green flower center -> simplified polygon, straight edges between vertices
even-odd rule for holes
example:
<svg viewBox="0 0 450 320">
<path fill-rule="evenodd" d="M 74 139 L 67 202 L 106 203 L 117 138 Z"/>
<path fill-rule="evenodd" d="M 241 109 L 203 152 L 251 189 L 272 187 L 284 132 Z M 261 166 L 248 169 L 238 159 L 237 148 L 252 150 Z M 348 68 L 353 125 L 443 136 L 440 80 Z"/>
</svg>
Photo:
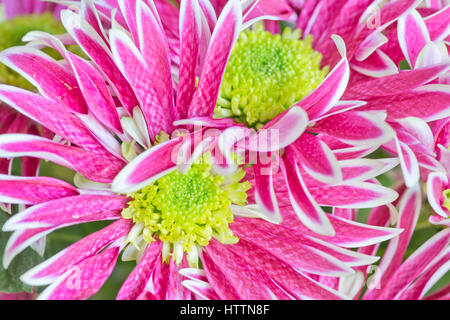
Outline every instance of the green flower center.
<svg viewBox="0 0 450 320">
<path fill-rule="evenodd" d="M 450 211 L 450 189 L 446 189 L 443 193 L 444 198 L 443 205 L 446 209 Z"/>
<path fill-rule="evenodd" d="M 35 30 L 46 32 L 52 34 L 61 34 L 66 32 L 63 26 L 52 14 L 47 12 L 48 13 L 18 16 L 10 20 L 6 20 L 0 23 L 0 52 L 8 48 L 25 44 L 21 39 L 29 32 Z M 15 86 L 21 87 L 27 89 L 32 90 L 35 88 L 30 83 L 17 73 L 6 66 L 0 63 L 0 83 L 4 83 Z M 43 51 L 55 58 L 60 58 L 59 54 L 53 49 L 46 48 Z"/>
<path fill-rule="evenodd" d="M 246 205 L 247 191 L 251 188 L 248 181 L 240 182 L 246 173 L 241 169 L 232 175 L 226 177 L 214 174 L 209 159 L 209 154 L 205 154 L 200 160 L 193 164 L 187 173 L 183 174 L 177 170 L 159 179 L 153 183 L 136 192 L 127 195 L 132 199 L 122 213 L 123 218 L 133 220 L 146 243 L 150 243 L 158 237 L 172 252 L 177 247 L 187 253 L 207 245 L 213 237 L 225 244 L 232 244 L 238 241 L 229 228 L 229 223 L 233 222 L 233 215 L 230 208 L 230 204 Z M 176 256 L 175 261 L 179 263 L 183 254 Z"/>
<path fill-rule="evenodd" d="M 322 55 L 311 48 L 312 39 L 310 36 L 300 41 L 301 32 L 286 27 L 281 35 L 273 35 L 269 32 L 263 30 L 263 26 L 259 25 L 254 29 L 242 32 L 230 56 L 224 76 L 215 110 L 215 118 L 232 117 L 257 129 L 299 101 L 317 87 L 328 73 L 328 67 L 320 69 Z"/>
</svg>

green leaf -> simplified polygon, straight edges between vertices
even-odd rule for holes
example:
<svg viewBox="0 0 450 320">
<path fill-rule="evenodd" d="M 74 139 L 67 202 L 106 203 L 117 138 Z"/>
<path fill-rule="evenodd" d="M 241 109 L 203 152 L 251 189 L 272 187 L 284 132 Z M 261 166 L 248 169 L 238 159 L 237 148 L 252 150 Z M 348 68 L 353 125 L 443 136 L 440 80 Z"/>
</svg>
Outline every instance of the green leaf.
<svg viewBox="0 0 450 320">
<path fill-rule="evenodd" d="M 31 286 L 25 284 L 20 280 L 20 276 L 28 270 L 43 261 L 43 258 L 39 256 L 36 252 L 29 248 L 16 257 L 7 269 L 5 270 L 2 263 L 0 263 L 0 291 L 9 293 L 26 291 L 31 292 L 33 291 Z M 0 231 L 0 257 L 3 257 L 3 253 L 7 242 L 11 234 L 6 232 Z M 0 230 L 9 217 L 8 214 L 0 210 Z"/>
</svg>

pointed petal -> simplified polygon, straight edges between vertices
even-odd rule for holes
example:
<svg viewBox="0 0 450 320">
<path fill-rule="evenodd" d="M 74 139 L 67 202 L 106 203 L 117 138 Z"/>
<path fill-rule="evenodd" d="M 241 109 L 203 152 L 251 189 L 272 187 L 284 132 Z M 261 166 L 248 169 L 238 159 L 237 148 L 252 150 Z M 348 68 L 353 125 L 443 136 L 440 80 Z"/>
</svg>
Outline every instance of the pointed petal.
<svg viewBox="0 0 450 320">
<path fill-rule="evenodd" d="M 325 143 L 315 136 L 307 132 L 306 132 L 294 143 L 290 149 L 293 157 L 300 163 L 305 171 L 314 178 L 323 183 L 338 183 L 342 181 L 342 171 L 335 156 Z"/>
<path fill-rule="evenodd" d="M 448 178 L 446 174 L 441 172 L 434 172 L 429 175 L 427 181 L 427 198 L 429 203 L 434 211 L 442 217 L 447 218 L 449 214 L 444 209 L 441 205 L 440 201 L 441 201 L 442 194 L 445 189 L 448 185 Z"/>
<path fill-rule="evenodd" d="M 120 218 L 120 214 L 123 208 L 127 207 L 128 198 L 123 196 L 84 195 L 78 195 L 50 201 L 33 206 L 11 217 L 3 226 L 3 231 L 9 231 L 30 228 L 46 228 L 61 225 L 70 225 L 99 220 L 112 220 Z"/>
<path fill-rule="evenodd" d="M 35 204 L 70 196 L 78 195 L 79 191 L 71 185 L 63 181 L 57 179 L 44 177 L 17 177 L 5 175 L 0 175 L 0 201 L 10 203 Z"/>
<path fill-rule="evenodd" d="M 317 233 L 327 235 L 334 235 L 334 230 L 328 219 L 327 215 L 312 198 L 302 179 L 296 162 L 288 148 L 284 160 L 284 166 L 282 166 L 288 189 L 290 199 L 293 206 L 298 217 L 302 222 L 306 226 Z"/>
<path fill-rule="evenodd" d="M 88 258 L 93 256 L 102 250 L 114 241 L 127 235 L 133 225 L 131 220 L 119 219 L 119 220 L 100 230 L 87 236 L 58 253 L 25 273 L 21 278 L 22 281 L 31 285 L 38 286 L 50 284 L 66 272 L 73 266 L 78 264 Z"/>
<path fill-rule="evenodd" d="M 220 86 L 227 62 L 233 46 L 238 37 L 242 21 L 241 4 L 236 0 L 232 0 L 227 3 L 221 14 L 215 27 L 205 59 L 204 65 L 200 77 L 189 111 L 189 117 L 196 116 L 210 116 L 214 110 Z"/>
<path fill-rule="evenodd" d="M 123 161 L 111 155 L 105 154 L 98 154 L 75 147 L 67 146 L 56 143 L 50 140 L 33 135 L 13 134 L 7 134 L 5 135 L 0 135 L 0 157 L 6 158 L 28 156 L 51 161 L 74 170 L 91 180 L 101 182 L 111 182 L 124 165 Z"/>
</svg>

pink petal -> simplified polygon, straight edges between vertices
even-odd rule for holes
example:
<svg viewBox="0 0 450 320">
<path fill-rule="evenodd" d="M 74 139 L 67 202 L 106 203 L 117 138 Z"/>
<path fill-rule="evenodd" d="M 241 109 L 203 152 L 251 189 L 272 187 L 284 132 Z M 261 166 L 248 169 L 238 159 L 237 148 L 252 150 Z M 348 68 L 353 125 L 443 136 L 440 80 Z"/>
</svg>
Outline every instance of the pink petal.
<svg viewBox="0 0 450 320">
<path fill-rule="evenodd" d="M 150 137 L 153 141 L 160 131 L 168 132 L 172 132 L 173 110 L 164 105 L 157 92 L 157 85 L 154 83 L 156 74 L 150 69 L 143 57 L 131 40 L 123 31 L 112 29 L 110 33 L 111 48 L 113 53 L 114 58 L 119 68 L 133 87 L 135 93 L 140 101 L 140 105 L 146 121 Z"/>
<path fill-rule="evenodd" d="M 127 207 L 128 198 L 123 196 L 84 195 L 78 195 L 50 201 L 35 205 L 11 217 L 3 226 L 3 230 L 8 231 L 29 228 L 45 228 L 63 225 L 70 225 L 93 221 L 108 220 L 118 219 L 123 208 Z"/>
<path fill-rule="evenodd" d="M 136 99 L 130 86 L 112 59 L 112 55 L 106 44 L 97 32 L 89 24 L 81 22 L 81 17 L 70 11 L 65 10 L 61 12 L 61 20 L 69 34 L 74 38 L 86 54 L 98 65 L 100 70 L 104 73 L 124 106 L 131 115 L 132 113 L 132 109 L 138 104 Z M 117 14 L 115 18 L 119 18 Z"/>
<path fill-rule="evenodd" d="M 342 172 L 335 156 L 325 143 L 315 136 L 306 132 L 294 143 L 290 149 L 290 152 L 302 166 L 305 171 L 314 178 L 323 183 L 339 183 L 342 179 Z"/>
<path fill-rule="evenodd" d="M 120 251 L 120 247 L 114 247 L 105 250 L 98 254 L 89 258 L 74 266 L 41 293 L 38 299 L 43 300 L 81 300 L 86 299 L 95 294 L 101 287 L 110 275 L 114 268 Z"/>
<path fill-rule="evenodd" d="M 326 235 L 334 235 L 334 230 L 328 219 L 327 215 L 317 204 L 312 198 L 302 179 L 296 162 L 290 150 L 288 149 L 284 158 L 284 166 L 282 166 L 287 185 L 291 202 L 299 219 L 300 219 L 303 224 L 315 232 Z"/>
<path fill-rule="evenodd" d="M 88 258 L 93 256 L 99 252 L 114 241 L 127 235 L 133 225 L 131 220 L 119 219 L 119 220 L 100 230 L 89 235 L 68 247 L 42 263 L 30 270 L 21 277 L 21 280 L 29 284 L 37 286 L 50 284 L 72 267 L 78 264 Z"/>
<path fill-rule="evenodd" d="M 426 44 L 430 41 L 430 37 L 428 31 L 424 22 L 422 18 L 419 13 L 415 10 L 411 10 L 408 14 L 404 15 L 399 19 L 397 24 L 398 40 L 403 53 L 410 66 L 415 66 L 417 57 L 419 53 Z"/>
<path fill-rule="evenodd" d="M 93 151 L 105 152 L 104 148 L 81 122 L 78 118 L 62 105 L 47 99 L 34 93 L 14 87 L 4 85 L 0 85 L 0 99 L 23 114 L 40 123 L 55 133 L 68 140 L 88 150 Z"/>
<path fill-rule="evenodd" d="M 176 164 L 177 148 L 182 140 L 182 136 L 157 145 L 140 154 L 139 156 L 134 159 L 117 175 L 112 184 L 112 190 L 119 193 L 126 193 L 138 190 L 163 176 L 176 169 Z"/>
<path fill-rule="evenodd" d="M 110 182 L 122 168 L 125 163 L 112 155 L 104 154 L 98 154 L 75 147 L 67 146 L 56 143 L 50 140 L 33 135 L 12 134 L 10 135 L 0 135 L 0 157 L 7 157 L 5 158 L 28 156 L 48 160 L 77 171 L 88 179 L 100 182 Z"/>
<path fill-rule="evenodd" d="M 151 274 L 155 267 L 156 259 L 160 258 L 161 247 L 162 243 L 159 241 L 157 242 L 153 242 L 147 247 L 146 251 L 136 267 L 134 268 L 132 272 L 125 281 L 121 287 L 116 299 L 119 300 L 135 300 L 144 290 L 147 284 L 150 279 Z"/>
<path fill-rule="evenodd" d="M 392 129 L 385 121 L 385 114 L 381 113 L 371 113 L 356 111 L 349 111 L 331 116 L 317 122 L 310 130 L 313 131 L 322 132 L 333 136 L 350 145 L 360 145 L 369 147 L 371 146 L 380 145 L 392 139 L 394 135 L 394 131 Z"/>
<path fill-rule="evenodd" d="M 187 114 L 188 109 L 193 97 L 195 89 L 195 82 L 201 32 L 200 16 L 198 0 L 181 1 L 180 14 L 180 53 L 181 51 L 180 61 L 179 76 L 177 92 L 177 100 L 176 104 L 177 112 L 179 118 L 185 118 Z"/>
<path fill-rule="evenodd" d="M 281 222 L 281 217 L 275 192 L 273 182 L 272 172 L 273 174 L 272 162 L 267 166 L 256 165 L 252 168 L 254 168 L 255 178 L 255 200 L 263 214 L 266 219 L 275 223 Z"/>
<path fill-rule="evenodd" d="M 69 184 L 63 181 L 57 179 L 44 177 L 17 177 L 5 175 L 0 175 L 0 201 L 11 203 L 35 204 L 65 197 L 77 195 L 79 194 L 78 190 Z"/>
<path fill-rule="evenodd" d="M 438 41 L 443 40 L 448 36 L 450 32 L 449 28 L 450 22 L 450 7 L 447 6 L 442 8 L 442 9 L 431 15 L 426 17 L 424 20 L 427 29 L 430 35 L 431 41 Z"/>
<path fill-rule="evenodd" d="M 441 172 L 433 172 L 428 176 L 427 183 L 427 198 L 429 203 L 434 211 L 442 217 L 447 218 L 449 214 L 448 211 L 443 208 L 441 204 L 441 200 L 443 191 L 448 187 L 448 178 L 446 174 Z"/>
<path fill-rule="evenodd" d="M 390 57 L 381 50 L 377 49 L 376 51 L 363 61 L 352 60 L 351 65 L 350 63 L 351 68 L 355 70 L 360 73 L 370 77 L 381 78 L 397 74 L 398 72 L 398 68 L 396 64 L 392 61 Z"/>
<path fill-rule="evenodd" d="M 23 76 L 34 85 L 35 85 L 44 96 L 54 101 L 62 104 L 76 112 L 83 113 L 87 113 L 87 107 L 83 99 L 80 89 L 74 76 L 67 70 L 63 67 L 55 60 L 41 51 L 30 47 L 13 47 L 2 52 L 0 56 L 0 61 Z"/>
<path fill-rule="evenodd" d="M 222 79 L 225 69 L 232 47 L 237 39 L 242 21 L 241 5 L 238 0 L 233 0 L 228 2 L 221 14 L 215 27 L 205 59 L 204 65 L 200 77 L 195 94 L 188 113 L 189 117 L 196 116 L 210 116 L 214 109 L 216 102 Z"/>
</svg>

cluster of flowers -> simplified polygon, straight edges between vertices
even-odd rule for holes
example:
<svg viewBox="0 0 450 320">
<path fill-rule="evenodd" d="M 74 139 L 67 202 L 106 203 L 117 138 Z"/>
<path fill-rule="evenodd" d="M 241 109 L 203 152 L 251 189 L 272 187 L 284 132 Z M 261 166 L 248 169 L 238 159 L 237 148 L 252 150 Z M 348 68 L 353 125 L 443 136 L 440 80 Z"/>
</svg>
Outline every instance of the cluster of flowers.
<svg viewBox="0 0 450 320">
<path fill-rule="evenodd" d="M 47 286 L 39 295 L 39 299 L 86 299 L 98 292 L 113 271 L 119 257 L 125 261 L 136 260 L 137 264 L 120 289 L 116 299 L 450 299 L 449 285 L 430 295 L 425 294 L 450 269 L 450 63 L 448 52 L 450 29 L 450 5 L 444 0 L 394 0 L 390 1 L 338 0 L 115 0 L 31 1 L 3 0 L 7 19 L 0 26 L 0 197 L 4 210 L 12 213 L 1 232 L 13 232 L 4 250 L 3 263 L 5 269 L 27 246 L 44 253 L 46 236 L 57 229 L 94 221 L 112 221 L 106 227 L 81 239 L 25 273 L 20 280 L 32 286 Z M 404 259 L 422 209 L 433 210 L 428 223 L 440 230 Z M 40 160 L 50 161 L 74 171 L 73 184 L 39 174 Z M 12 176 L 13 158 L 20 158 L 21 174 Z M 379 176 L 396 180 L 394 186 L 381 185 Z M 381 242 L 388 241 L 380 261 L 377 253 Z M 361 208 L 370 208 L 367 220 L 360 220 Z"/>
</svg>

